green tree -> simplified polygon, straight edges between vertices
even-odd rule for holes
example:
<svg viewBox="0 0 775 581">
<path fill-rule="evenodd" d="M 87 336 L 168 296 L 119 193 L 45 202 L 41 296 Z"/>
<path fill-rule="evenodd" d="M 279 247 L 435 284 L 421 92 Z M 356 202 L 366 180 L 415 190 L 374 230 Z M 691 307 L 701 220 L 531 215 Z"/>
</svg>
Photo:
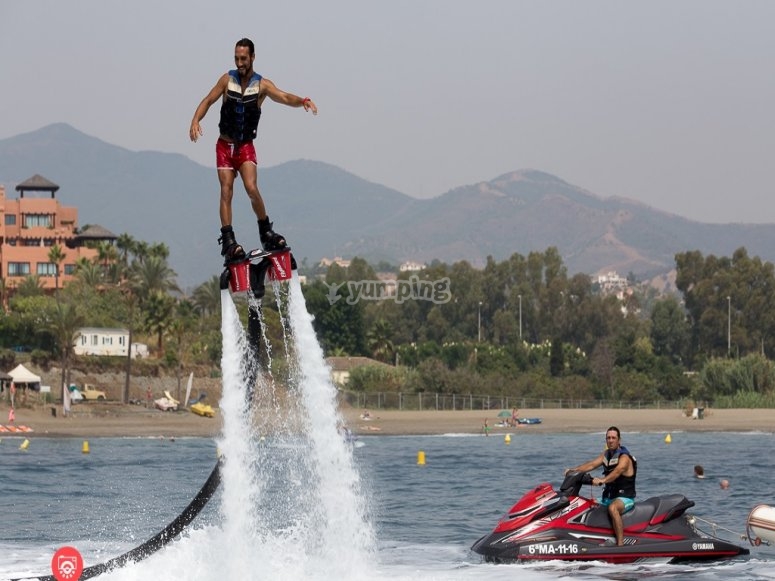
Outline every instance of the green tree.
<svg viewBox="0 0 775 581">
<path fill-rule="evenodd" d="M 143 323 L 145 330 L 156 335 L 157 341 L 157 348 L 160 355 L 164 353 L 164 337 L 166 332 L 170 329 L 173 322 L 173 318 L 176 301 L 169 295 L 159 290 L 153 290 L 150 295 L 145 300 L 143 307 L 144 318 Z"/>
<path fill-rule="evenodd" d="M 116 241 L 116 248 L 118 252 L 118 258 L 124 269 L 126 269 L 129 265 L 129 257 L 135 247 L 136 243 L 135 239 L 128 233 L 124 233 L 119 235 Z"/>
<path fill-rule="evenodd" d="M 71 356 L 73 351 L 73 345 L 78 336 L 78 329 L 83 326 L 84 318 L 77 305 L 58 301 L 51 310 L 50 329 L 54 336 L 55 344 L 60 356 L 62 366 L 61 385 L 61 396 L 64 400 L 64 390 L 69 378 Z"/>
<path fill-rule="evenodd" d="M 555 338 L 552 342 L 550 356 L 550 372 L 553 377 L 559 377 L 565 372 L 565 363 L 563 345 L 562 340 Z"/>
<path fill-rule="evenodd" d="M 367 344 L 373 358 L 386 363 L 392 363 L 394 356 L 394 347 L 392 341 L 390 340 L 391 332 L 389 324 L 383 319 L 378 319 L 367 335 Z"/>
<path fill-rule="evenodd" d="M 201 284 L 195 288 L 192 297 L 197 311 L 204 316 L 220 313 L 221 297 L 220 281 L 219 276 L 214 275 L 207 281 Z"/>
<path fill-rule="evenodd" d="M 673 362 L 678 363 L 684 361 L 689 349 L 690 328 L 683 308 L 675 297 L 669 297 L 655 302 L 651 315 L 651 339 L 655 355 L 670 357 Z"/>
<path fill-rule="evenodd" d="M 76 262 L 75 277 L 84 285 L 95 289 L 105 282 L 104 272 L 100 265 L 89 261 L 84 258 L 81 258 Z"/>
<path fill-rule="evenodd" d="M 759 257 L 750 258 L 743 247 L 734 252 L 732 257 L 703 256 L 699 251 L 676 254 L 677 277 L 676 286 L 683 294 L 692 329 L 691 345 L 694 353 L 709 356 L 728 356 L 730 342 L 732 352 L 743 355 L 753 352 L 775 352 L 775 268 L 772 263 L 761 261 Z"/>
<path fill-rule="evenodd" d="M 130 268 L 131 285 L 140 300 L 141 305 L 156 293 L 167 293 L 171 291 L 180 291 L 175 280 L 176 274 L 169 266 L 164 258 L 154 255 L 149 255 L 143 262 L 135 261 Z"/>
<path fill-rule="evenodd" d="M 41 278 L 37 275 L 28 275 L 22 279 L 22 280 L 16 288 L 16 296 L 23 297 L 27 297 L 42 296 L 44 293 L 43 284 Z"/>
<path fill-rule="evenodd" d="M 188 300 L 182 300 L 177 302 L 174 308 L 174 316 L 169 326 L 169 330 L 174 340 L 175 345 L 174 356 L 176 364 L 176 376 L 177 382 L 176 399 L 181 400 L 181 384 L 184 366 L 188 360 L 187 356 L 194 338 L 194 334 L 197 324 L 197 314 L 193 303 Z"/>
<path fill-rule="evenodd" d="M 55 243 L 50 249 L 48 253 L 48 260 L 55 265 L 55 294 L 59 294 L 59 282 L 60 268 L 62 263 L 66 258 L 65 254 L 61 246 Z"/>
</svg>

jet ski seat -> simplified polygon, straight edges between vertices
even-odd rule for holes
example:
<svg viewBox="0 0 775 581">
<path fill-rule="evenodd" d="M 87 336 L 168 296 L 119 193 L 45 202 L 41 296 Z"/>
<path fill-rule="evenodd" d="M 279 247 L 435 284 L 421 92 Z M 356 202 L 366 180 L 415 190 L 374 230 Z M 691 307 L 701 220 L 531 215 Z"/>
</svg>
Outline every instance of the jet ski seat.
<svg viewBox="0 0 775 581">
<path fill-rule="evenodd" d="M 632 510 L 624 514 L 622 518 L 624 530 L 635 533 L 644 531 L 649 527 L 670 520 L 682 514 L 689 508 L 694 506 L 694 502 L 689 500 L 682 494 L 673 494 L 650 498 L 644 501 L 637 502 Z M 611 524 L 608 512 L 608 507 L 601 505 L 583 514 L 578 522 L 589 527 L 611 529 Z"/>
</svg>

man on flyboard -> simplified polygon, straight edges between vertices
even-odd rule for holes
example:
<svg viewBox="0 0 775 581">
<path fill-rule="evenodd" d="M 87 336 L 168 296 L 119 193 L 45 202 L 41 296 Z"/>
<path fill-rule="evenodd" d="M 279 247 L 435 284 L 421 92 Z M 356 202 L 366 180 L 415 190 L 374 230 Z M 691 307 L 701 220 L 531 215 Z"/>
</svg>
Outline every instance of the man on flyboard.
<svg viewBox="0 0 775 581">
<path fill-rule="evenodd" d="M 219 125 L 220 135 L 216 145 L 216 159 L 220 188 L 220 209 L 221 235 L 218 241 L 222 246 L 221 253 L 227 263 L 245 259 L 245 251 L 236 241 L 232 225 L 232 207 L 233 189 L 236 173 L 240 174 L 258 221 L 260 240 L 265 250 L 277 250 L 287 246 L 284 237 L 273 231 L 273 224 L 269 220 L 257 183 L 257 157 L 253 143 L 261 113 L 261 106 L 267 95 L 272 101 L 293 107 L 300 107 L 317 115 L 317 106 L 308 96 L 304 98 L 282 91 L 269 80 L 254 72 L 255 47 L 251 40 L 244 38 L 236 42 L 234 58 L 237 68 L 224 74 L 196 108 L 190 127 L 190 139 L 195 142 L 204 133 L 199 125 L 209 109 L 218 99 L 222 100 Z"/>
</svg>

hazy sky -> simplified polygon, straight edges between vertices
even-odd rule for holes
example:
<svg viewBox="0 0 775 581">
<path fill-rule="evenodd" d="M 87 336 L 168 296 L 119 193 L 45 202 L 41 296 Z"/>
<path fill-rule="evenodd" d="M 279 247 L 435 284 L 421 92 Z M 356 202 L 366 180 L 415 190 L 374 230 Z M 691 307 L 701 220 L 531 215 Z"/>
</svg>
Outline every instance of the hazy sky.
<svg viewBox="0 0 775 581">
<path fill-rule="evenodd" d="M 193 145 L 187 131 L 195 108 L 223 72 L 233 67 L 233 44 L 244 35 L 256 42 L 255 69 L 286 91 L 313 98 L 321 110 L 317 117 L 267 101 L 264 107 L 257 145 L 263 167 L 301 158 L 327 162 L 415 197 L 433 197 L 455 187 L 488 180 L 513 170 L 531 168 L 545 171 L 602 196 L 622 196 L 702 222 L 775 222 L 774 161 L 775 151 L 775 2 L 767 0 L 568 1 L 348 0 L 226 3 L 195 0 L 134 0 L 130 2 L 39 0 L 0 3 L 0 73 L 2 80 L 0 139 L 28 132 L 54 122 L 66 122 L 88 134 L 129 149 L 177 152 L 214 167 L 214 142 L 217 137 L 218 105 L 212 107 L 203 124 L 205 137 Z"/>
</svg>

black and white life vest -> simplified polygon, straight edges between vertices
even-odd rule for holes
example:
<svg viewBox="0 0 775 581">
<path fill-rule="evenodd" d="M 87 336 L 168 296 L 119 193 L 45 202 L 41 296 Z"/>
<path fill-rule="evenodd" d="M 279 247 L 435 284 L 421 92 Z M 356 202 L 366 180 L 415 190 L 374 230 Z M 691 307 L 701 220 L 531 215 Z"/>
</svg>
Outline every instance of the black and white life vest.
<svg viewBox="0 0 775 581">
<path fill-rule="evenodd" d="M 254 72 L 243 93 L 238 70 L 230 70 L 229 75 L 229 83 L 221 105 L 219 129 L 221 134 L 238 143 L 251 141 L 256 138 L 257 128 L 261 113 L 258 103 L 260 88 L 261 75 Z"/>
<path fill-rule="evenodd" d="M 604 488 L 603 494 L 603 498 L 608 499 L 619 497 L 635 498 L 636 494 L 635 482 L 637 473 L 637 461 L 625 446 L 621 446 L 615 450 L 608 450 L 604 453 L 603 472 L 604 477 L 611 473 L 618 465 L 619 460 L 622 455 L 626 455 L 630 457 L 633 468 L 633 472 L 632 476 L 626 476 L 622 475 L 612 482 L 607 483 Z"/>
</svg>

